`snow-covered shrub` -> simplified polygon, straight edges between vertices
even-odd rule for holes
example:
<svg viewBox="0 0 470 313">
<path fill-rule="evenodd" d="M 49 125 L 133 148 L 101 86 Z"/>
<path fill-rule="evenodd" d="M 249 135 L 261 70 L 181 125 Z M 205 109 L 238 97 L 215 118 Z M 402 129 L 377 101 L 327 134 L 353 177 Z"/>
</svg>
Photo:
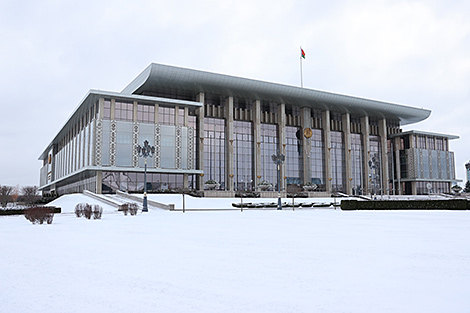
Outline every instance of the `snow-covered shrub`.
<svg viewBox="0 0 470 313">
<path fill-rule="evenodd" d="M 92 215 L 94 219 L 101 219 L 103 210 L 101 206 L 97 205 L 93 205 L 86 203 L 80 203 L 76 205 L 75 210 L 75 215 L 79 218 L 83 216 L 87 219 L 91 219 Z"/>
<path fill-rule="evenodd" d="M 84 208 L 86 204 L 84 203 L 80 203 L 75 206 L 75 213 L 76 217 L 80 218 L 81 217 L 84 215 Z"/>
<path fill-rule="evenodd" d="M 123 203 L 125 204 L 120 205 L 118 211 L 122 211 L 124 214 L 125 215 L 127 216 L 129 210 L 128 203 Z"/>
<path fill-rule="evenodd" d="M 136 203 L 129 203 L 128 209 L 129 207 L 129 213 L 134 216 L 137 215 L 138 209 L 138 207 Z"/>
<path fill-rule="evenodd" d="M 213 190 L 217 188 L 218 188 L 219 184 L 214 180 L 211 179 L 211 180 L 206 181 L 204 184 L 205 189 L 208 190 Z"/>
<path fill-rule="evenodd" d="M 25 218 L 27 219 L 34 224 L 43 224 L 45 221 L 47 224 L 51 224 L 53 220 L 54 212 L 51 208 L 45 207 L 32 207 L 25 210 Z"/>
<path fill-rule="evenodd" d="M 94 205 L 93 208 L 93 218 L 96 219 L 101 219 L 103 211 L 102 207 L 98 205 Z"/>
<path fill-rule="evenodd" d="M 258 188 L 263 191 L 266 191 L 272 188 L 272 184 L 269 182 L 265 180 L 261 181 L 258 185 Z"/>
<path fill-rule="evenodd" d="M 138 207 L 136 203 L 124 203 L 119 207 L 119 211 L 122 211 L 126 217 L 129 212 L 132 215 L 136 215 L 138 210 Z"/>
<path fill-rule="evenodd" d="M 84 207 L 83 209 L 83 213 L 86 219 L 91 219 L 92 213 L 93 209 L 92 211 L 92 207 L 91 205 L 87 203 Z"/>
</svg>

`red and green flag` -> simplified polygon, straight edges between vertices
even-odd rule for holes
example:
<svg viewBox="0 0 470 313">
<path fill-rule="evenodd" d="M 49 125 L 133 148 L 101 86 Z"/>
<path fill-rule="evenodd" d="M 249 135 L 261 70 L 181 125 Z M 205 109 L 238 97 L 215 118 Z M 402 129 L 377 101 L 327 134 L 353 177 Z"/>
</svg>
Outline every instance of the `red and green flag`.
<svg viewBox="0 0 470 313">
<path fill-rule="evenodd" d="M 301 56 L 304 60 L 306 57 L 306 55 L 303 49 L 301 47 Z"/>
</svg>

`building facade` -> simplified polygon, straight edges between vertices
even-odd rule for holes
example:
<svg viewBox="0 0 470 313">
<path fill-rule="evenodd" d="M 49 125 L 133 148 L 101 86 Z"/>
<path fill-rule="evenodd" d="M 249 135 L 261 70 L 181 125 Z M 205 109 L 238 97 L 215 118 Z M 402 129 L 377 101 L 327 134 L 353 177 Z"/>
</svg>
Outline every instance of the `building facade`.
<svg viewBox="0 0 470 313">
<path fill-rule="evenodd" d="M 456 181 L 455 172 L 454 153 L 449 150 L 449 140 L 457 139 L 457 136 L 417 131 L 409 131 L 389 136 L 389 156 L 391 160 L 389 165 L 390 175 L 392 179 L 392 192 L 396 190 L 405 194 L 424 194 L 450 192 L 451 184 Z"/>
<path fill-rule="evenodd" d="M 455 172 L 453 153 L 449 151 L 448 141 L 456 136 L 418 132 L 401 132 L 401 126 L 422 121 L 430 115 L 430 110 L 302 88 L 157 64 L 151 64 L 120 93 L 91 90 L 39 158 L 43 163 L 40 174 L 40 191 L 62 194 L 88 190 L 98 193 L 108 193 L 116 190 L 139 192 L 144 189 L 144 160 L 138 156 L 137 146 L 147 140 L 155 149 L 155 153 L 148 161 L 147 189 L 155 191 L 182 188 L 203 190 L 205 181 L 216 180 L 218 191 L 257 190 L 260 182 L 269 182 L 277 190 L 277 168 L 270 158 L 278 149 L 286 158 L 280 169 L 280 187 L 284 190 L 311 182 L 317 186 L 316 192 L 356 194 L 415 194 L 448 191 Z M 428 187 L 430 182 L 432 188 L 422 188 L 423 183 Z"/>
</svg>

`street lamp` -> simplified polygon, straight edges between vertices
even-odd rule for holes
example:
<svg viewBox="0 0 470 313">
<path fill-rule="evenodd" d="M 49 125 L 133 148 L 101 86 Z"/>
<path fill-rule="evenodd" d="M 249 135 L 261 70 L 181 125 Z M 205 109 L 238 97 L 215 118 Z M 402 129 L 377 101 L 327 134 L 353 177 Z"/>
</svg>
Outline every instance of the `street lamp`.
<svg viewBox="0 0 470 313">
<path fill-rule="evenodd" d="M 377 173 L 376 175 L 377 163 L 376 157 L 375 155 L 371 157 L 371 158 L 368 162 L 368 163 L 370 170 L 369 176 L 371 181 L 373 195 L 377 194 L 376 193 L 376 185 Z"/>
<path fill-rule="evenodd" d="M 144 182 L 144 188 L 143 207 L 142 212 L 148 212 L 147 199 L 147 181 L 146 177 L 147 167 L 147 158 L 153 156 L 155 152 L 155 148 L 154 146 L 150 146 L 147 140 L 145 140 L 144 143 L 143 147 L 139 145 L 137 147 L 137 151 L 140 157 L 143 157 L 145 161 Z"/>
<path fill-rule="evenodd" d="M 278 187 L 278 206 L 277 210 L 282 210 L 281 200 L 280 185 L 280 166 L 285 160 L 285 155 L 281 154 L 279 148 L 278 147 L 276 154 L 273 154 L 272 157 L 272 161 L 277 165 Z"/>
</svg>

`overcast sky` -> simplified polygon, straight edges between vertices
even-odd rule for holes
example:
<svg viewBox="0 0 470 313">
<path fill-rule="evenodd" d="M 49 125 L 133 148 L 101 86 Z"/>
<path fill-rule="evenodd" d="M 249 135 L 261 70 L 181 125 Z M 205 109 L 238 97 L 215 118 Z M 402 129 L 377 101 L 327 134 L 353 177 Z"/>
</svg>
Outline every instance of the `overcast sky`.
<svg viewBox="0 0 470 313">
<path fill-rule="evenodd" d="M 470 158 L 470 120 L 469 116 L 470 100 L 470 0 L 390 1 L 295 1 L 249 0 L 147 1 L 143 0 L 121 1 L 0 0 L 0 84 L 1 88 L 0 139 L 0 184 L 15 185 L 38 185 L 41 164 L 38 158 L 77 106 L 89 89 L 120 91 L 149 64 L 154 62 L 292 85 L 300 85 L 299 45 L 307 52 L 303 68 L 304 87 L 432 109 L 432 115 L 422 123 L 405 126 L 406 131 L 412 129 L 458 135 L 460 139 L 451 141 L 451 148 L 456 154 L 457 177 L 466 181 L 464 165 Z"/>
</svg>

